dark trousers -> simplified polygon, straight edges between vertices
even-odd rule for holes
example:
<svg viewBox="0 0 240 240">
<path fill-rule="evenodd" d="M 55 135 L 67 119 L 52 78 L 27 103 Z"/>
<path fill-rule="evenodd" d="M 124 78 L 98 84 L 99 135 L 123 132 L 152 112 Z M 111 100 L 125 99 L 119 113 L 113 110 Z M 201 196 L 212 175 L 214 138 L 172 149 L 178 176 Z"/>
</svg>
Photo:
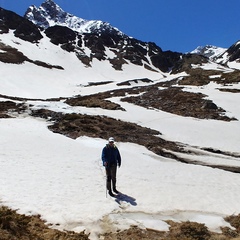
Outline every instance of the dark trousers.
<svg viewBox="0 0 240 240">
<path fill-rule="evenodd" d="M 112 189 L 116 189 L 116 180 L 117 166 L 115 165 L 111 166 L 106 167 L 107 184 L 107 190 L 110 191 L 112 190 L 111 186 L 114 188 Z"/>
</svg>

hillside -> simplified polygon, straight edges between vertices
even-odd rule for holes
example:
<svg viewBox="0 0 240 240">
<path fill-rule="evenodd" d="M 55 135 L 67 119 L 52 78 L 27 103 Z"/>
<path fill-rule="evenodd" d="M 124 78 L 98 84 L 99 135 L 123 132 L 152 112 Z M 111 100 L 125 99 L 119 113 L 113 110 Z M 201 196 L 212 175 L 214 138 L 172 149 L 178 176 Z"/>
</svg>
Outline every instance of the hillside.
<svg viewBox="0 0 240 240">
<path fill-rule="evenodd" d="M 197 222 L 199 228 L 207 234 L 224 234 L 226 239 L 231 239 L 230 235 L 239 236 L 239 225 L 230 225 L 227 216 L 231 216 L 238 220 L 240 195 L 238 190 L 240 182 L 239 122 L 240 116 L 240 73 L 238 41 L 220 54 L 214 54 L 208 57 L 204 52 L 185 54 L 168 51 L 164 51 L 154 43 L 148 43 L 129 37 L 116 28 L 107 23 L 83 20 L 65 12 L 52 1 L 46 0 L 41 7 L 29 7 L 24 18 L 6 9 L 0 9 L 0 87 L 0 142 L 2 149 L 0 162 L 1 166 L 0 181 L 1 185 L 0 198 L 1 204 L 28 216 L 39 216 L 54 229 L 72 231 L 80 234 L 83 230 L 92 239 L 114 239 L 116 233 L 123 239 L 132 234 L 143 234 L 142 239 L 149 234 L 157 238 L 165 232 L 171 233 L 178 222 Z M 122 193 L 121 198 L 114 199 L 106 195 L 104 170 L 101 160 L 101 151 L 110 136 L 114 136 L 122 157 L 122 166 L 118 170 L 118 188 Z M 41 19 L 50 23 L 43 26 L 35 18 L 42 12 Z M 7 221 L 5 227 L 15 232 L 18 228 L 12 228 Z M 60 16 L 54 23 L 52 16 Z M 79 22 L 73 26 L 71 18 Z M 54 10 L 54 14 L 45 14 Z"/>
</svg>

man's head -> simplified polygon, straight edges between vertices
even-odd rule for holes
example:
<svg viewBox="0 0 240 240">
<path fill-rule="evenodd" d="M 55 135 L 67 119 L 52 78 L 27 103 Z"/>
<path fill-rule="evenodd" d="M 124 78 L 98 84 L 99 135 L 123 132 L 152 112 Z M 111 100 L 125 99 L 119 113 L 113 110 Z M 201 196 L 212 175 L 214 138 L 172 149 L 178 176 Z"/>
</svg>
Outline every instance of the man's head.
<svg viewBox="0 0 240 240">
<path fill-rule="evenodd" d="M 112 144 L 114 143 L 114 138 L 112 137 L 110 137 L 108 141 L 111 145 Z"/>
</svg>

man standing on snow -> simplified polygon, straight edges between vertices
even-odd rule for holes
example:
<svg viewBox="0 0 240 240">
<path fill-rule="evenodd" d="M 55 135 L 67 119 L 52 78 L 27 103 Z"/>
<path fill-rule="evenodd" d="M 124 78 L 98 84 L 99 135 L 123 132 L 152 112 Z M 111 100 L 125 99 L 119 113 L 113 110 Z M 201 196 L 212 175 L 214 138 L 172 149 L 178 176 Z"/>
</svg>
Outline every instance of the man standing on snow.
<svg viewBox="0 0 240 240">
<path fill-rule="evenodd" d="M 107 179 L 107 188 L 109 195 L 113 197 L 114 195 L 112 191 L 112 190 L 116 193 L 119 193 L 116 188 L 116 178 L 117 166 L 121 167 L 121 157 L 118 149 L 114 143 L 114 138 L 112 137 L 110 137 L 108 141 L 108 144 L 103 148 L 102 152 L 102 156 L 103 166 L 105 166 Z M 111 187 L 112 184 L 112 188 Z"/>
</svg>

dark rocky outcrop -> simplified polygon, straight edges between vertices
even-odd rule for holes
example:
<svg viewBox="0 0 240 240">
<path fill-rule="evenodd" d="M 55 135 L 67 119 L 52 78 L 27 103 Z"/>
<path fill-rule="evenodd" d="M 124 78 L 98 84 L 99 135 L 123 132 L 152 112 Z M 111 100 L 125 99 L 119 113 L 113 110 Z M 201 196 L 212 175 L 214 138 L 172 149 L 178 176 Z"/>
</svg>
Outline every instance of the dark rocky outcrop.
<svg viewBox="0 0 240 240">
<path fill-rule="evenodd" d="M 182 55 L 181 53 L 169 51 L 164 51 L 154 43 L 150 42 L 149 44 L 148 42 L 149 49 L 148 54 L 150 57 L 153 65 L 157 68 L 164 72 L 169 72 L 180 59 L 180 58 Z"/>
<path fill-rule="evenodd" d="M 14 33 L 15 36 L 20 38 L 23 40 L 31 42 L 38 42 L 42 37 L 42 36 L 38 28 L 38 27 L 28 20 L 22 17 L 11 11 L 6 10 L 2 8 L 0 8 L 0 33 L 8 33 L 10 29 L 15 30 Z"/>
<path fill-rule="evenodd" d="M 149 70 L 153 70 L 151 66 L 164 72 L 168 72 L 180 58 L 181 54 L 179 53 L 169 51 L 163 52 L 156 44 L 143 42 L 142 41 L 117 34 L 103 32 L 98 34 L 94 33 L 86 33 L 82 34 L 75 32 L 67 27 L 59 26 L 53 26 L 55 27 L 50 27 L 45 30 L 46 35 L 50 38 L 52 43 L 59 45 L 64 49 L 68 51 L 74 51 L 79 59 L 86 65 L 91 66 L 92 59 L 95 58 L 101 61 L 104 60 L 108 60 L 116 70 L 122 70 L 123 64 L 127 64 L 127 61 L 129 61 L 133 64 L 143 66 Z M 106 52 L 107 47 L 115 54 L 115 58 L 108 58 Z M 90 56 L 86 54 L 83 45 L 91 50 Z M 149 56 L 151 60 L 149 63 Z"/>
<path fill-rule="evenodd" d="M 66 27 L 62 26 L 52 26 L 54 27 L 50 27 L 45 30 L 46 35 L 49 37 L 52 43 L 57 45 L 60 44 L 65 44 L 74 41 L 76 38 L 76 33 L 72 30 Z"/>
<path fill-rule="evenodd" d="M 240 58 L 240 43 L 238 40 L 238 42 L 232 45 L 227 51 L 227 52 L 229 55 L 229 61 L 231 62 L 236 60 Z"/>
<path fill-rule="evenodd" d="M 10 63 L 19 64 L 23 63 L 23 62 L 28 60 L 28 59 L 23 53 L 18 51 L 16 48 L 12 48 L 11 46 L 8 46 L 0 42 L 0 50 L 2 50 L 2 52 L 0 52 L 0 61 L 6 63 Z"/>
<path fill-rule="evenodd" d="M 210 60 L 208 58 L 202 55 L 194 54 L 184 54 L 186 55 L 182 55 L 182 57 L 177 61 L 175 63 L 171 73 L 174 74 L 176 74 L 180 72 L 184 72 L 184 71 L 188 73 L 193 67 L 192 68 L 192 64 L 197 65 L 203 65 L 201 64 L 206 63 Z"/>
</svg>

